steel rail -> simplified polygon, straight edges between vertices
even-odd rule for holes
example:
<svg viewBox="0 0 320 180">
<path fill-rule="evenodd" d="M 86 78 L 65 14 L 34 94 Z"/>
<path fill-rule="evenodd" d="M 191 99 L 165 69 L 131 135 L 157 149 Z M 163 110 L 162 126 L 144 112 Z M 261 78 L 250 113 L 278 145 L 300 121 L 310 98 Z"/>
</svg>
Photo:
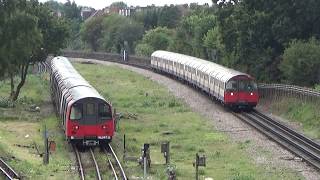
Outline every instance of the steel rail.
<svg viewBox="0 0 320 180">
<path fill-rule="evenodd" d="M 90 150 L 90 153 L 95 166 L 96 173 L 97 177 L 98 180 L 101 180 L 101 176 L 100 172 L 99 167 L 95 158 L 92 148 L 88 149 Z"/>
<path fill-rule="evenodd" d="M 294 134 L 292 133 L 287 132 L 284 128 L 277 126 L 277 123 L 271 123 L 267 120 L 266 119 L 261 117 L 262 116 L 255 116 L 255 113 L 249 114 L 251 113 L 242 113 L 240 114 L 232 113 L 240 119 L 244 121 L 257 129 L 290 151 L 303 159 L 307 162 L 315 167 L 319 170 L 320 170 L 320 155 L 317 149 L 315 152 L 314 148 L 310 147 L 308 143 L 302 142 L 304 141 L 294 136 Z"/>
<path fill-rule="evenodd" d="M 265 119 L 267 121 L 274 124 L 280 128 L 284 129 L 287 132 L 291 134 L 311 148 L 319 154 L 320 154 L 320 144 L 314 141 L 308 137 L 292 129 L 278 121 L 273 119 L 270 117 L 256 110 L 253 110 L 252 113 L 256 114 L 254 115 Z"/>
<path fill-rule="evenodd" d="M 0 169 L 2 172 L 7 178 L 8 179 L 12 180 L 16 179 L 20 179 L 20 176 L 13 170 L 14 169 L 10 167 L 4 160 L 0 158 Z"/>
<path fill-rule="evenodd" d="M 116 153 L 115 152 L 110 144 L 108 144 L 108 148 L 110 152 L 110 153 L 105 149 L 104 149 L 106 154 L 111 154 L 111 155 L 115 161 L 115 164 L 118 168 L 120 172 L 120 175 L 123 180 L 127 180 L 127 177 L 123 168 L 120 162 L 117 157 Z M 109 161 L 111 160 L 109 159 L 108 159 Z M 113 168 L 113 165 L 112 166 Z M 114 172 L 115 174 L 115 171 Z"/>
<path fill-rule="evenodd" d="M 108 156 L 107 155 L 109 166 L 110 164 L 110 167 L 115 178 L 115 180 L 118 180 L 118 177 L 115 169 L 112 163 L 112 162 Z"/>
<path fill-rule="evenodd" d="M 78 169 L 81 180 L 85 180 L 85 177 L 84 170 L 83 170 L 81 158 L 78 150 L 73 144 L 72 146 L 75 153 L 78 165 Z"/>
</svg>

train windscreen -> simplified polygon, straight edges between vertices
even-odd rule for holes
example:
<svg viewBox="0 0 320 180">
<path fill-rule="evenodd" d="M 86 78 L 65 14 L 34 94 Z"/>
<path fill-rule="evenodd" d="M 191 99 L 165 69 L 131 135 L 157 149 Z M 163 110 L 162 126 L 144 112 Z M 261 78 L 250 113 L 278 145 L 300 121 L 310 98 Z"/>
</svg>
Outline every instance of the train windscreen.
<svg viewBox="0 0 320 180">
<path fill-rule="evenodd" d="M 257 89 L 257 84 L 252 80 L 230 80 L 226 85 L 226 91 L 231 91 L 229 92 L 236 91 L 247 91 L 251 92 L 252 91 L 256 91 Z"/>
<path fill-rule="evenodd" d="M 112 119 L 112 113 L 109 105 L 104 104 L 100 103 L 99 106 L 99 110 L 98 115 L 99 113 L 99 117 L 101 120 L 105 120 L 108 119 L 106 120 Z"/>
<path fill-rule="evenodd" d="M 251 92 L 252 91 L 256 91 L 257 89 L 257 85 L 254 81 L 250 80 L 240 80 L 239 83 L 239 90 L 242 91 L 247 91 Z"/>
<path fill-rule="evenodd" d="M 82 117 L 82 105 L 80 104 L 74 104 L 71 109 L 70 118 L 72 120 L 80 120 Z"/>
</svg>

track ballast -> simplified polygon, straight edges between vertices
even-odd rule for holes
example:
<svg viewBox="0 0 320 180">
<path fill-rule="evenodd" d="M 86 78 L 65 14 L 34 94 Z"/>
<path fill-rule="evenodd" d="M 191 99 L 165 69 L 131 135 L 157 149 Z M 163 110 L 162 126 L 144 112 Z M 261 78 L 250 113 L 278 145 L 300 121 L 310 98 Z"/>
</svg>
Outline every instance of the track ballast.
<svg viewBox="0 0 320 180">
<path fill-rule="evenodd" d="M 287 126 L 278 121 L 271 118 L 267 116 L 256 110 L 251 111 L 253 112 L 247 113 L 249 112 L 232 113 L 237 117 L 255 128 L 272 139 L 276 142 L 281 145 L 307 162 L 312 165 L 320 171 L 320 145 L 316 142 Z"/>
</svg>

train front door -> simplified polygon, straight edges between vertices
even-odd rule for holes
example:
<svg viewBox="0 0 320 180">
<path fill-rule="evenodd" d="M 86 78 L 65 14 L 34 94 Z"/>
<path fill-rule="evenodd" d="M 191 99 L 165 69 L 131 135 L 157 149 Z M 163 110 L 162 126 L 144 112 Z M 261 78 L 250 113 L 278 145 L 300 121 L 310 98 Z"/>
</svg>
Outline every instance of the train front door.
<svg viewBox="0 0 320 180">
<path fill-rule="evenodd" d="M 96 103 L 92 102 L 89 101 L 84 104 L 84 109 L 83 124 L 86 125 L 93 125 L 97 124 L 98 117 L 97 116 L 98 113 L 97 112 L 98 108 Z M 92 131 L 91 128 L 86 128 L 85 136 L 90 136 L 96 133 L 94 132 L 90 132 Z"/>
</svg>

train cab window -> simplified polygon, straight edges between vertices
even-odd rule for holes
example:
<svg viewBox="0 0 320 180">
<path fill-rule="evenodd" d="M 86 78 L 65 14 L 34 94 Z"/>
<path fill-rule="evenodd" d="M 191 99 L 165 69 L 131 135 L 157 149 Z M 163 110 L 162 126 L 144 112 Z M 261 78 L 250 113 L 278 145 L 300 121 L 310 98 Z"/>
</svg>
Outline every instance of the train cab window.
<svg viewBox="0 0 320 180">
<path fill-rule="evenodd" d="M 91 116 L 95 114 L 95 108 L 93 103 L 87 103 L 86 106 L 86 114 L 87 116 Z"/>
<path fill-rule="evenodd" d="M 74 104 L 71 109 L 70 118 L 72 120 L 78 120 L 82 118 L 82 105 L 80 104 Z"/>
<path fill-rule="evenodd" d="M 226 90 L 232 91 L 236 91 L 237 89 L 237 81 L 232 80 L 230 81 L 226 84 Z"/>
<path fill-rule="evenodd" d="M 239 90 L 248 91 L 253 91 L 257 89 L 257 87 L 256 83 L 255 83 L 252 81 L 245 80 L 243 81 L 239 81 Z"/>
<path fill-rule="evenodd" d="M 112 118 L 112 114 L 109 106 L 105 104 L 100 103 L 99 106 L 99 118 L 105 118 L 103 119 L 108 118 Z"/>
</svg>

